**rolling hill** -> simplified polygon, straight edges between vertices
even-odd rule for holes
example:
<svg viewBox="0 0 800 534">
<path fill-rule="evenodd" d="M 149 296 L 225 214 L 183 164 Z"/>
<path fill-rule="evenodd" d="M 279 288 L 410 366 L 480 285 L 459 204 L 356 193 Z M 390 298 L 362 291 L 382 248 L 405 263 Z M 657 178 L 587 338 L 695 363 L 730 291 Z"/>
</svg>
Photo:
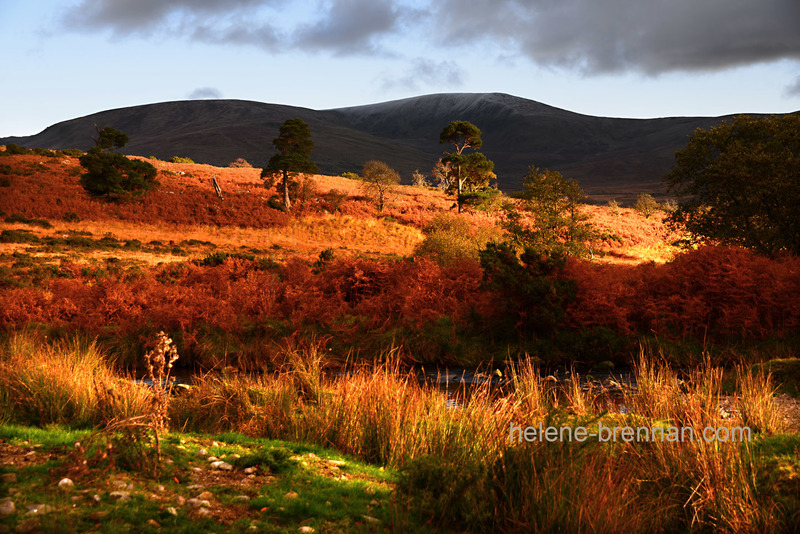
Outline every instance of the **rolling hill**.
<svg viewBox="0 0 800 534">
<path fill-rule="evenodd" d="M 283 121 L 296 116 L 309 123 L 315 142 L 313 157 L 324 175 L 359 170 L 367 159 L 385 160 L 407 179 L 416 168 L 427 174 L 445 148 L 438 142 L 440 130 L 451 120 L 468 120 L 483 129 L 483 152 L 495 162 L 500 188 L 508 192 L 517 189 L 530 165 L 558 170 L 566 176 L 577 179 L 594 200 L 629 199 L 641 192 L 664 193 L 659 178 L 671 168 L 675 151 L 684 146 L 693 130 L 715 125 L 728 117 L 684 117 L 649 119 L 602 118 L 578 114 L 530 100 L 499 93 L 482 94 L 437 94 L 363 106 L 324 110 L 319 110 L 239 100 L 206 100 L 159 103 L 105 111 L 55 124 L 35 136 L 0 138 L 0 144 L 16 143 L 25 146 L 55 149 L 76 148 L 87 150 L 93 143 L 94 125 L 114 127 L 128 134 L 131 140 L 124 150 L 130 154 L 159 157 L 184 156 L 200 162 L 223 166 L 240 157 L 257 167 L 265 165 L 273 151 L 271 143 Z"/>
</svg>

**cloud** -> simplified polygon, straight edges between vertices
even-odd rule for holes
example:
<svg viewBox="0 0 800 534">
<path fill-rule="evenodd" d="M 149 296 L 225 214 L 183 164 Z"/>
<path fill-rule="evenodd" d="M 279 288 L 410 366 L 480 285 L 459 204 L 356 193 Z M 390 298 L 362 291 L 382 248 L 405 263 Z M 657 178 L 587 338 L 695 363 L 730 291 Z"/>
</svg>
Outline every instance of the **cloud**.
<svg viewBox="0 0 800 534">
<path fill-rule="evenodd" d="M 222 93 L 218 89 L 211 87 L 201 87 L 197 88 L 190 93 L 187 98 L 192 100 L 203 99 L 222 99 Z"/>
<path fill-rule="evenodd" d="M 223 16 L 246 8 L 251 9 L 264 5 L 278 4 L 278 0 L 102 0 L 82 0 L 63 14 L 62 21 L 68 28 L 77 29 L 111 30 L 116 36 L 143 35 L 151 35 L 175 24 L 187 26 L 186 21 L 214 16 Z"/>
<path fill-rule="evenodd" d="M 785 87 L 784 94 L 788 97 L 800 97 L 800 75 L 792 84 Z"/>
<path fill-rule="evenodd" d="M 272 51 L 300 48 L 307 51 L 332 53 L 337 55 L 377 53 L 381 48 L 379 41 L 388 34 L 397 33 L 405 23 L 410 21 L 422 12 L 395 0 L 308 0 L 302 8 L 292 5 L 286 0 L 81 0 L 79 4 L 61 15 L 62 24 L 69 30 L 109 31 L 116 37 L 145 37 L 164 34 L 177 35 L 196 41 L 212 44 L 230 44 L 254 46 Z"/>
<path fill-rule="evenodd" d="M 336 0 L 317 23 L 300 26 L 294 35 L 294 42 L 301 48 L 313 51 L 328 51 L 340 54 L 357 54 L 379 51 L 378 39 L 397 30 L 404 15 L 408 12 L 405 8 L 395 5 L 392 0 Z"/>
<path fill-rule="evenodd" d="M 463 85 L 462 70 L 457 63 L 450 61 L 437 62 L 422 58 L 417 58 L 412 61 L 411 67 L 399 76 L 391 76 L 385 75 L 381 84 L 383 90 L 391 90 L 400 89 L 412 91 L 420 90 L 421 86 L 444 87 L 452 88 Z"/>
<path fill-rule="evenodd" d="M 505 50 L 514 49 L 536 63 L 545 66 L 579 69 L 588 75 L 632 71 L 653 75 L 674 71 L 717 70 L 784 59 L 800 59 L 800 32 L 796 29 L 800 16 L 800 3 L 796 0 L 604 0 L 478 0 L 470 2 L 444 0 L 436 4 L 437 18 L 446 30 L 439 42 L 461 44 L 474 41 L 495 43 Z"/>
</svg>

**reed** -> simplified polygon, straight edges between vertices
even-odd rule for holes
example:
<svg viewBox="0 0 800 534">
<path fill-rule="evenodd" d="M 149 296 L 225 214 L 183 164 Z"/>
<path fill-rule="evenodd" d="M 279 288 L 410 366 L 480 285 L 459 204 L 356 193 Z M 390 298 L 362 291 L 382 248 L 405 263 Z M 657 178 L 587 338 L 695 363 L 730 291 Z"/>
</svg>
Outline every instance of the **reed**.
<svg viewBox="0 0 800 534">
<path fill-rule="evenodd" d="M 15 422 L 40 426 L 50 424 L 67 424 L 77 427 L 89 427 L 105 423 L 115 419 L 131 417 L 148 413 L 152 397 L 147 389 L 117 375 L 107 363 L 107 359 L 94 342 L 77 337 L 66 340 L 48 341 L 34 331 L 11 334 L 0 349 L 0 389 L 6 393 L 0 399 L 8 419 Z"/>
</svg>

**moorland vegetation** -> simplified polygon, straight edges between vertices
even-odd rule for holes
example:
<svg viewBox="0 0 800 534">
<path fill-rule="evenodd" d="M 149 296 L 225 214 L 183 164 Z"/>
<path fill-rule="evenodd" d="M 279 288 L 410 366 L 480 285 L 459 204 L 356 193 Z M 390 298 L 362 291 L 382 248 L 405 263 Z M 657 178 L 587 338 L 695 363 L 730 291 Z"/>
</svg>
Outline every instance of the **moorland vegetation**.
<svg viewBox="0 0 800 534">
<path fill-rule="evenodd" d="M 21 436 L 39 436 L 23 425 L 104 429 L 82 438 L 95 445 L 45 464 L 55 474 L 82 464 L 79 482 L 92 489 L 99 472 L 126 473 L 162 487 L 173 500 L 197 474 L 186 453 L 217 437 L 218 453 L 246 457 L 258 449 L 270 456 L 238 470 L 260 464 L 287 494 L 277 495 L 263 477 L 234 503 L 229 481 L 218 482 L 221 502 L 172 514 L 165 501 L 136 500 L 140 516 L 177 528 L 296 530 L 368 530 L 378 524 L 397 530 L 548 531 L 794 531 L 800 524 L 796 425 L 775 401 L 779 388 L 792 393 L 800 328 L 800 261 L 782 241 L 765 256 L 739 240 L 687 231 L 681 224 L 694 200 L 679 199 L 681 207 L 642 203 L 641 209 L 585 205 L 579 186 L 557 173 L 532 167 L 520 194 L 471 203 L 462 181 L 467 163 L 453 157 L 444 162 L 457 179 L 452 189 L 387 184 L 379 199 L 358 175 L 328 178 L 278 163 L 285 154 L 276 139 L 276 163 L 268 173 L 241 164 L 224 168 L 151 159 L 160 185 L 134 199 L 99 200 L 80 186 L 80 154 L 7 147 L 0 159 L 0 322 L 4 338 L 0 361 L 0 403 L 4 437 L 25 449 Z M 592 427 L 604 425 L 752 428 L 753 442 L 622 443 L 516 443 L 508 437 L 510 426 L 540 423 Z M 319 496 L 341 505 L 350 498 L 329 497 L 330 466 L 303 455 L 307 445 L 331 447 L 360 461 L 385 466 L 387 475 L 357 475 L 382 496 L 364 503 L 353 497 L 353 515 L 331 516 Z M 119 377 L 152 369 L 157 340 L 168 340 L 180 358 L 160 361 L 200 373 L 192 385 L 171 396 Z M 459 390 L 453 398 L 416 380 L 416 367 L 475 366 L 501 377 L 501 385 Z M 594 380 L 589 373 L 631 368 L 631 385 Z M 98 502 L 120 530 L 132 521 L 102 495 Z M 57 505 L 59 520 L 83 529 L 92 519 Z M 32 471 L 13 468 L 35 493 L 49 484 Z M 311 495 L 305 507 L 296 505 L 289 484 Z M 557 383 L 543 376 L 571 367 L 570 381 Z M 306 165 L 311 150 L 306 142 L 299 157 Z M 262 180 L 278 173 L 281 184 Z M 769 373 L 780 368 L 783 384 Z M 12 514 L 6 525 L 23 521 Z"/>
</svg>

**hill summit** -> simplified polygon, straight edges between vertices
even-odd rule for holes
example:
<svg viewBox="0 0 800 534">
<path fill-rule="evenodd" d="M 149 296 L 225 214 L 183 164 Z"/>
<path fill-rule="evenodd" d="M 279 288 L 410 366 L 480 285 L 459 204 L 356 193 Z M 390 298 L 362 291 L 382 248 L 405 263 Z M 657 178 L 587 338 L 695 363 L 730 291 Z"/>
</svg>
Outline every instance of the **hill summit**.
<svg viewBox="0 0 800 534">
<path fill-rule="evenodd" d="M 326 110 L 319 110 L 241 100 L 206 100 L 166 102 L 105 111 L 55 124 L 35 136 L 0 138 L 0 144 L 11 143 L 53 149 L 78 148 L 86 150 L 93 144 L 94 125 L 115 127 L 131 137 L 126 153 L 165 159 L 177 155 L 221 167 L 241 157 L 258 167 L 264 166 L 274 151 L 271 143 L 283 121 L 296 116 L 309 123 L 316 146 L 312 157 L 324 174 L 337 174 L 347 171 L 358 172 L 368 159 L 382 160 L 398 170 L 406 181 L 415 169 L 427 174 L 446 148 L 439 144 L 439 132 L 452 120 L 467 120 L 483 130 L 483 152 L 495 162 L 500 188 L 509 192 L 519 188 L 529 166 L 553 169 L 579 181 L 594 200 L 620 198 L 642 192 L 659 193 L 662 189 L 660 179 L 671 167 L 675 151 L 683 147 L 692 131 L 717 124 L 727 117 L 686 117 L 651 119 L 602 118 L 575 113 L 511 95 L 496 93 L 460 93 L 429 95 L 369 105 Z"/>
</svg>

